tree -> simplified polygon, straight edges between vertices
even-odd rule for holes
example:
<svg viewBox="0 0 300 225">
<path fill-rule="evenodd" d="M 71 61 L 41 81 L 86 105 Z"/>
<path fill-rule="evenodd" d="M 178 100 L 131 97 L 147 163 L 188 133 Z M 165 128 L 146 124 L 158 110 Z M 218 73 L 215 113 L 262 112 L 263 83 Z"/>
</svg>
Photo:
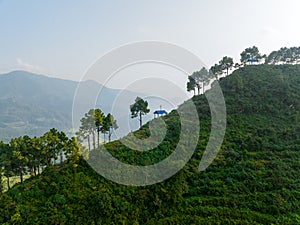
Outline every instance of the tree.
<svg viewBox="0 0 300 225">
<path fill-rule="evenodd" d="M 223 72 L 221 67 L 220 64 L 216 64 L 210 68 L 210 73 L 214 78 L 215 76 L 215 78 L 217 81 L 220 74 L 221 76 Z"/>
<path fill-rule="evenodd" d="M 81 123 L 79 130 L 76 134 L 80 141 L 83 141 L 79 138 L 87 139 L 88 141 L 88 145 L 89 151 L 91 150 L 90 137 L 92 134 L 92 142 L 94 150 L 96 148 L 95 143 L 95 132 L 97 132 L 97 137 L 98 149 L 100 146 L 100 132 L 103 133 L 104 137 L 104 143 L 105 141 L 105 136 L 107 132 L 109 136 L 109 140 L 111 139 L 111 135 L 112 129 L 117 129 L 118 127 L 114 118 L 110 113 L 105 117 L 105 116 L 101 109 L 97 108 L 99 109 L 90 109 L 80 121 Z"/>
<path fill-rule="evenodd" d="M 31 176 L 35 175 L 34 174 L 34 167 L 35 167 L 34 163 L 35 157 L 35 153 L 33 147 L 33 142 L 31 138 L 28 136 L 26 135 L 22 137 L 22 142 L 26 148 L 26 152 L 22 153 L 27 157 L 27 165 L 26 165 L 28 169 Z"/>
<path fill-rule="evenodd" d="M 93 148 L 94 150 L 96 147 L 95 135 L 96 127 L 95 115 L 95 111 L 94 109 L 90 109 L 86 115 L 85 114 L 87 121 L 87 127 L 89 134 L 92 134 Z"/>
<path fill-rule="evenodd" d="M 80 149 L 83 149 L 83 145 L 82 147 L 75 137 L 72 137 L 70 140 L 69 138 L 65 144 L 65 155 L 67 160 L 72 162 L 76 162 L 78 161 L 80 156 L 81 156 L 81 152 Z"/>
<path fill-rule="evenodd" d="M 23 179 L 24 175 L 26 172 L 26 166 L 28 161 L 28 157 L 26 157 L 26 146 L 24 142 L 22 137 L 18 137 L 20 138 L 15 138 L 11 139 L 10 144 L 10 145 L 12 149 L 12 167 L 15 173 L 18 173 L 20 177 L 20 182 L 23 183 Z"/>
<path fill-rule="evenodd" d="M 64 162 L 63 161 L 64 155 L 65 157 L 66 148 L 68 148 L 68 143 L 69 139 L 68 138 L 64 132 L 59 132 L 58 135 L 59 139 L 58 140 L 58 151 L 60 158 L 60 163 Z"/>
<path fill-rule="evenodd" d="M 246 64 L 250 58 L 254 58 L 258 60 L 260 60 L 262 57 L 260 53 L 259 52 L 258 48 L 255 46 L 247 48 L 240 54 L 241 58 L 240 60 L 242 64 L 243 63 Z"/>
<path fill-rule="evenodd" d="M 102 113 L 101 109 L 95 109 L 94 115 L 95 117 L 95 124 L 97 132 L 97 137 L 98 149 L 100 146 L 100 135 L 99 135 L 101 130 L 101 126 L 103 126 L 104 120 L 105 117 L 103 111 Z"/>
<path fill-rule="evenodd" d="M 195 80 L 198 91 L 198 96 L 200 93 L 201 84 L 202 82 L 203 94 L 204 92 L 204 88 L 207 84 L 209 80 L 209 73 L 205 67 L 202 67 L 201 70 L 193 73 L 192 76 Z"/>
<path fill-rule="evenodd" d="M 3 187 L 3 181 L 2 177 L 5 173 L 5 167 L 6 163 L 5 165 L 6 160 L 7 160 L 5 156 L 6 156 L 7 148 L 8 150 L 8 145 L 1 141 L 0 142 L 0 194 L 2 193 L 4 188 Z"/>
<path fill-rule="evenodd" d="M 194 91 L 194 96 L 195 94 L 195 88 L 197 88 L 197 92 L 199 96 L 201 87 L 203 88 L 202 93 L 204 93 L 205 86 L 209 84 L 210 80 L 210 75 L 206 68 L 204 67 L 202 67 L 201 70 L 194 72 L 192 75 L 188 76 L 188 80 L 189 80 L 187 83 L 187 91 Z"/>
<path fill-rule="evenodd" d="M 35 137 L 31 139 L 31 150 L 34 156 L 33 164 L 34 166 L 34 174 L 40 174 L 40 169 L 42 165 L 43 160 L 42 149 L 42 139 L 39 137 Z"/>
<path fill-rule="evenodd" d="M 219 62 L 219 64 L 221 68 L 222 72 L 223 70 L 227 70 L 226 71 L 227 76 L 229 72 L 229 68 L 230 70 L 233 66 L 234 65 L 233 58 L 226 56 L 224 56 Z"/>
<path fill-rule="evenodd" d="M 140 127 L 142 126 L 142 116 L 145 115 L 150 112 L 150 109 L 148 109 L 148 102 L 143 100 L 142 98 L 138 97 L 137 97 L 134 104 L 130 105 L 131 117 L 132 118 L 139 117 Z"/>
<path fill-rule="evenodd" d="M 108 134 L 109 142 L 111 141 L 112 130 L 118 129 L 117 121 L 114 119 L 113 114 L 112 116 L 109 112 L 108 114 L 105 118 L 105 123 L 108 130 Z"/>
<path fill-rule="evenodd" d="M 80 121 L 81 123 L 79 130 L 76 134 L 79 138 L 87 139 L 88 143 L 88 148 L 90 152 L 91 148 L 91 142 L 90 138 L 92 134 L 92 142 L 94 150 L 96 148 L 95 143 L 95 131 L 97 130 L 98 133 L 98 129 L 96 129 L 96 124 L 99 125 L 101 124 L 100 118 L 96 118 L 100 120 L 97 121 L 95 118 L 95 111 L 94 109 L 90 109 Z M 97 117 L 98 116 L 100 116 L 100 114 L 98 115 L 99 112 L 97 112 Z"/>
<path fill-rule="evenodd" d="M 82 141 L 86 139 L 87 139 L 88 143 L 88 148 L 89 152 L 91 150 L 90 141 L 90 135 L 88 127 L 88 123 L 87 118 L 84 117 L 80 119 L 81 124 L 79 128 L 79 130 L 80 131 L 76 132 L 76 135 L 80 141 Z"/>
<path fill-rule="evenodd" d="M 12 163 L 13 159 L 12 150 L 9 144 L 4 144 L 6 143 L 1 142 L 0 148 L 1 148 L 0 154 L 1 168 L 3 168 L 3 176 L 7 177 L 6 178 L 7 184 L 7 188 L 10 189 L 10 177 L 14 175 L 13 167 Z"/>
<path fill-rule="evenodd" d="M 52 128 L 42 136 L 43 143 L 42 141 L 43 147 L 43 155 L 45 162 L 46 166 L 50 166 L 52 160 L 57 160 L 58 153 L 61 151 L 62 146 L 60 142 L 60 135 L 58 131 L 54 128 Z"/>
<path fill-rule="evenodd" d="M 194 72 L 191 76 L 195 83 L 195 87 L 197 88 L 197 92 L 198 96 L 200 94 L 201 84 L 200 85 L 201 81 L 201 78 L 202 74 L 200 74 L 200 71 L 195 71 L 197 72 Z"/>
<path fill-rule="evenodd" d="M 106 133 L 108 132 L 109 128 L 109 124 L 106 117 L 105 116 L 103 123 L 103 124 L 100 129 L 101 133 L 103 133 L 103 138 L 105 144 L 106 138 Z"/>
<path fill-rule="evenodd" d="M 187 89 L 188 92 L 193 91 L 194 93 L 195 96 L 195 92 L 196 84 L 194 78 L 192 76 L 188 76 Z"/>
</svg>

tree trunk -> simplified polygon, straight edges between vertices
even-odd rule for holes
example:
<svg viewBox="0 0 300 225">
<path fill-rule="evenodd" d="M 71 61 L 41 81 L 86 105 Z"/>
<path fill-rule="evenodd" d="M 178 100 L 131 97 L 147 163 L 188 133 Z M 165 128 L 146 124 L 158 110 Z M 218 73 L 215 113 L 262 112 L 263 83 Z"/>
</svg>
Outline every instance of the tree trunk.
<svg viewBox="0 0 300 225">
<path fill-rule="evenodd" d="M 2 193 L 4 188 L 3 189 L 2 176 L 0 174 L 0 197 Z"/>
<path fill-rule="evenodd" d="M 200 85 L 198 83 L 197 86 L 198 95 L 200 95 Z"/>
<path fill-rule="evenodd" d="M 34 166 L 31 166 L 30 169 L 30 175 L 31 177 L 34 176 Z"/>
<path fill-rule="evenodd" d="M 90 147 L 90 135 L 88 135 L 88 146 L 89 152 L 91 150 Z"/>
<path fill-rule="evenodd" d="M 60 155 L 60 162 L 62 165 L 63 161 L 63 152 L 61 152 Z"/>
<path fill-rule="evenodd" d="M 7 178 L 7 188 L 10 189 L 10 177 L 9 176 L 5 177 Z"/>
<path fill-rule="evenodd" d="M 140 127 L 142 127 L 142 112 L 140 110 L 139 114 L 140 120 L 139 118 L 140 122 Z"/>
<path fill-rule="evenodd" d="M 93 145 L 93 149 L 96 149 L 95 136 L 95 132 L 93 130 L 92 135 Z"/>
<path fill-rule="evenodd" d="M 109 130 L 108 133 L 109 131 L 108 135 L 109 143 L 111 140 L 111 135 L 112 133 L 110 128 Z"/>
<path fill-rule="evenodd" d="M 20 182 L 23 183 L 23 173 L 22 168 L 19 169 L 20 173 Z"/>
<path fill-rule="evenodd" d="M 99 126 L 97 129 L 97 136 L 98 150 L 100 147 L 100 133 L 99 135 L 100 131 Z"/>
<path fill-rule="evenodd" d="M 51 161 L 51 157 L 49 160 L 49 157 L 46 153 L 46 166 L 50 166 Z"/>
</svg>

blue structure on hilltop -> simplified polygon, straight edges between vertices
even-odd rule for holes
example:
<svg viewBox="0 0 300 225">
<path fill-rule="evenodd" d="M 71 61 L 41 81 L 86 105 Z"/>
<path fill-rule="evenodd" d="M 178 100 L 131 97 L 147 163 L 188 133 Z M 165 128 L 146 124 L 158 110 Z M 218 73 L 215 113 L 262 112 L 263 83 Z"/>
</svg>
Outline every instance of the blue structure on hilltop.
<svg viewBox="0 0 300 225">
<path fill-rule="evenodd" d="M 256 58 L 251 58 L 247 59 L 247 62 L 253 63 L 254 62 L 258 62 L 260 61 Z"/>
<path fill-rule="evenodd" d="M 154 111 L 154 117 L 157 116 L 158 117 L 163 115 L 167 115 L 168 114 L 167 111 L 163 110 L 159 109 L 161 110 L 158 110 Z"/>
</svg>

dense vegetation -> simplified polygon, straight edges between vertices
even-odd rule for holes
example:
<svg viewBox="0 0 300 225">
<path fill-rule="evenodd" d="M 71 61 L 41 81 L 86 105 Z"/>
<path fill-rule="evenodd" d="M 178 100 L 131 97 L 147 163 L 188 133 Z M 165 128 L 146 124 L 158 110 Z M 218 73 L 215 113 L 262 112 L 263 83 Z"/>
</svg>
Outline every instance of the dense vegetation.
<svg viewBox="0 0 300 225">
<path fill-rule="evenodd" d="M 80 148 L 84 148 L 78 143 L 76 138 L 68 138 L 64 132 L 60 132 L 53 128 L 52 128 L 42 136 L 31 138 L 27 135 L 22 137 L 14 138 L 7 144 L 1 141 L 0 144 L 0 193 L 6 185 L 6 189 L 10 189 L 10 179 L 18 175 L 21 183 L 23 183 L 25 177 L 38 175 L 47 167 L 51 165 L 61 163 L 66 159 L 69 161 L 77 161 L 80 155 Z M 1 176 L 6 177 L 6 184 L 5 186 Z"/>
<path fill-rule="evenodd" d="M 300 224 L 300 117 L 300 65 L 246 65 L 219 81 L 223 91 L 227 108 L 227 130 L 222 148 L 214 162 L 203 172 L 198 172 L 198 165 L 207 143 L 210 130 L 210 111 L 205 95 L 198 95 L 189 100 L 195 103 L 199 112 L 201 124 L 199 141 L 195 154 L 185 168 L 168 180 L 154 185 L 142 187 L 133 187 L 116 184 L 100 176 L 81 158 L 76 161 L 64 162 L 58 165 L 49 165 L 41 174 L 26 180 L 21 184 L 16 185 L 0 196 L 0 223 L 5 224 Z M 168 128 L 166 137 L 158 147 L 151 151 L 139 152 L 128 149 L 119 141 L 107 143 L 106 148 L 116 157 L 125 162 L 137 165 L 148 165 L 159 161 L 169 155 L 177 144 L 180 130 L 177 113 L 175 110 L 163 118 Z M 134 134 L 141 138 L 149 136 L 148 123 Z M 96 154 L 96 150 L 89 153 L 91 158 Z"/>
</svg>

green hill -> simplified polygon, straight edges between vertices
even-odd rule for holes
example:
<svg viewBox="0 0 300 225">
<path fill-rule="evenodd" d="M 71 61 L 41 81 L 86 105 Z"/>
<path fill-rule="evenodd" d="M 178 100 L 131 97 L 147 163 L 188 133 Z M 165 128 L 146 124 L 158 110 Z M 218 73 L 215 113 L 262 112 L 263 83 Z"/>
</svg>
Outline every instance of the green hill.
<svg viewBox="0 0 300 225">
<path fill-rule="evenodd" d="M 142 187 L 132 187 L 116 184 L 98 175 L 83 159 L 76 164 L 64 163 L 57 166 L 48 167 L 41 175 L 27 180 L 22 185 L 16 185 L 0 197 L 0 223 L 7 224 L 202 224 L 300 224 L 300 88 L 300 65 L 254 65 L 244 67 L 234 72 L 229 76 L 220 80 L 227 107 L 227 129 L 222 147 L 215 160 L 205 171 L 199 172 L 198 166 L 207 143 L 210 131 L 210 110 L 205 96 L 195 96 L 191 99 L 197 106 L 201 124 L 199 142 L 195 153 L 185 168 L 166 181 L 153 185 Z M 105 146 L 113 155 L 122 161 L 136 165 L 148 165 L 157 162 L 171 154 L 178 142 L 180 127 L 178 113 L 174 111 L 164 118 L 168 128 L 166 137 L 159 146 L 151 151 L 139 152 L 128 149 L 118 141 L 109 143 Z M 134 134 L 143 138 L 149 136 L 148 123 Z M 91 151 L 90 160 L 97 153 Z"/>
<path fill-rule="evenodd" d="M 0 74 L 0 140 L 4 141 L 8 141 L 12 138 L 24 135 L 35 136 L 39 136 L 54 127 L 65 132 L 69 132 L 72 128 L 72 106 L 76 90 L 79 84 L 84 95 L 79 97 L 78 102 L 82 103 L 77 107 L 85 109 L 87 104 L 92 101 L 95 105 L 95 97 L 101 89 L 103 98 L 97 100 L 96 105 L 106 112 L 111 110 L 114 100 L 120 92 L 128 98 L 128 103 L 116 109 L 116 117 L 127 116 L 128 105 L 136 98 L 137 93 L 121 90 L 107 88 L 94 81 L 86 81 L 78 82 L 49 77 L 43 75 L 35 74 L 24 71 L 13 71 L 6 74 Z M 84 112 L 78 114 L 80 118 L 84 115 Z M 120 134 L 126 134 L 123 130 Z M 94 106 L 87 105 L 94 108 Z"/>
</svg>

